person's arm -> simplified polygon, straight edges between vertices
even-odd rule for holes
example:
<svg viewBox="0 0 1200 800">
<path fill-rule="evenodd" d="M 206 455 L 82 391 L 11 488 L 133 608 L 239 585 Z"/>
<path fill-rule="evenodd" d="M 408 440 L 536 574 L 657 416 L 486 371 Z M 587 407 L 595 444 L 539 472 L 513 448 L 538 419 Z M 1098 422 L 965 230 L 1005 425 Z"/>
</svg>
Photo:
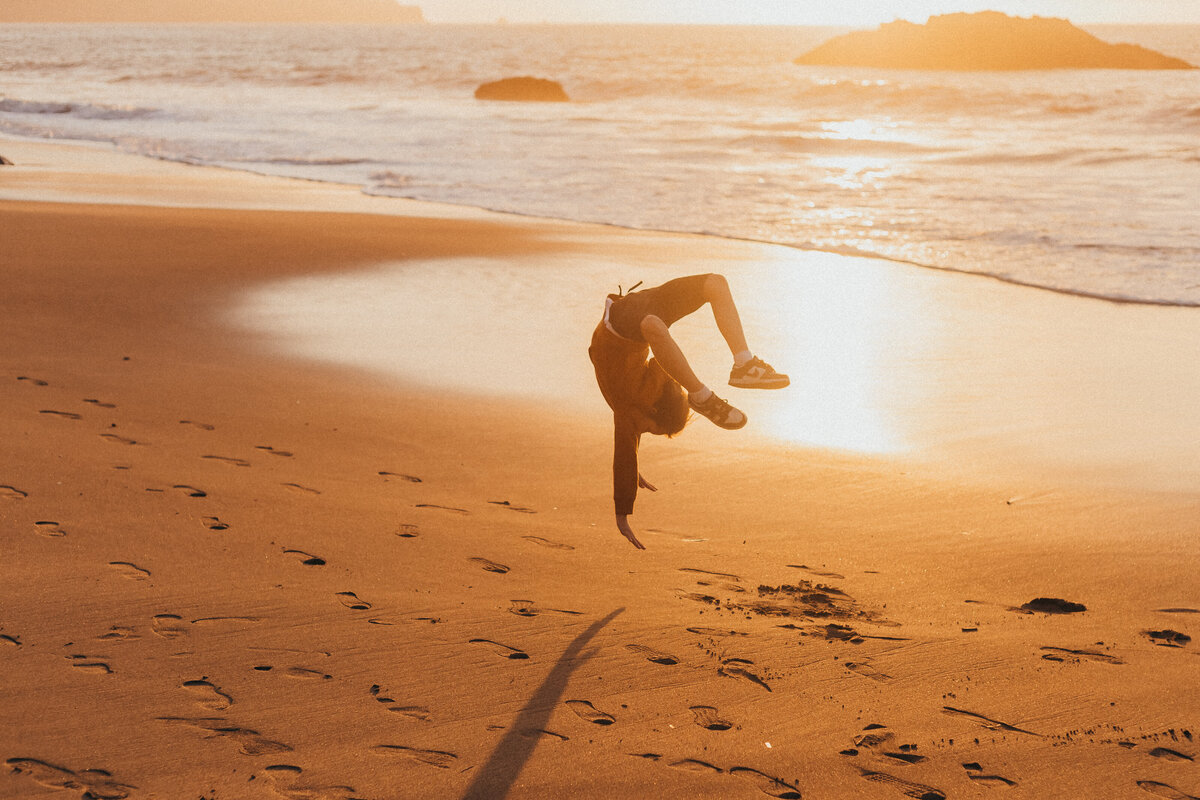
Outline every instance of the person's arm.
<svg viewBox="0 0 1200 800">
<path fill-rule="evenodd" d="M 640 432 L 632 417 L 626 414 L 614 414 L 613 489 L 614 504 L 618 529 L 636 548 L 644 549 L 630 528 L 627 517 L 632 514 L 638 488 L 641 481 L 637 463 L 637 452 L 640 439 Z"/>
<path fill-rule="evenodd" d="M 622 535 L 632 543 L 637 548 L 642 550 L 646 549 L 636 537 L 629 525 L 628 520 L 628 515 L 620 514 L 616 514 L 616 522 L 617 526 Z"/>
</svg>

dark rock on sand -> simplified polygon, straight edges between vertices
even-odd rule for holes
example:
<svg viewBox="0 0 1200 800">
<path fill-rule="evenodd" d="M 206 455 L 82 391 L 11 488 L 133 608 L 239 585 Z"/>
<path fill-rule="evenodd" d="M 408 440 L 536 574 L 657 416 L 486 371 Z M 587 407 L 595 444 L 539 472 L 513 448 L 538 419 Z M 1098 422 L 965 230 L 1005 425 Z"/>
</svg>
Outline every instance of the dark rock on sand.
<svg viewBox="0 0 1200 800">
<path fill-rule="evenodd" d="M 555 81 L 525 76 L 504 79 L 479 85 L 474 94 L 476 99 L 530 102 L 568 102 L 569 98 L 561 84 Z"/>
<path fill-rule="evenodd" d="M 1086 605 L 1072 602 L 1057 598 L 1036 598 L 1020 606 L 1022 611 L 1037 612 L 1049 614 L 1063 614 L 1078 613 L 1086 611 Z"/>
<path fill-rule="evenodd" d="M 1040 17 L 1020 18 L 993 11 L 957 13 L 931 17 L 925 25 L 900 20 L 885 24 L 873 31 L 857 31 L 830 40 L 796 59 L 795 63 L 805 65 L 857 66 L 904 69 L 953 70 L 1115 69 L 1196 69 L 1192 64 L 1137 45 L 1107 43 L 1073 25 L 1065 19 Z"/>
</svg>

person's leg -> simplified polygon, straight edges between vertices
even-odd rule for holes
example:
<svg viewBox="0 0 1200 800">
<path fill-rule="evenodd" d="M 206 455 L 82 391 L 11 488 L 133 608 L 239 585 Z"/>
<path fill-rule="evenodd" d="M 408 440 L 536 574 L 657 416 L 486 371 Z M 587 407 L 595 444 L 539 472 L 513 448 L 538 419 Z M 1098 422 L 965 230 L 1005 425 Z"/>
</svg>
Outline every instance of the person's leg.
<svg viewBox="0 0 1200 800">
<path fill-rule="evenodd" d="M 695 374 L 682 351 L 671 335 L 667 325 L 658 316 L 648 315 L 640 322 L 640 330 L 660 366 L 689 393 L 695 393 L 705 388 L 705 384 Z"/>
<path fill-rule="evenodd" d="M 687 390 L 689 406 L 722 428 L 733 430 L 743 427 L 747 421 L 745 414 L 730 405 L 710 390 L 695 374 L 683 353 L 669 332 L 667 324 L 657 316 L 650 315 L 642 319 L 640 329 L 657 361 L 667 374 Z"/>
<path fill-rule="evenodd" d="M 736 357 L 743 354 L 748 361 L 750 353 L 738 312 L 727 281 L 723 275 L 713 273 L 707 276 L 704 285 L 704 295 L 711 308 L 717 326 L 732 354 Z"/>
</svg>

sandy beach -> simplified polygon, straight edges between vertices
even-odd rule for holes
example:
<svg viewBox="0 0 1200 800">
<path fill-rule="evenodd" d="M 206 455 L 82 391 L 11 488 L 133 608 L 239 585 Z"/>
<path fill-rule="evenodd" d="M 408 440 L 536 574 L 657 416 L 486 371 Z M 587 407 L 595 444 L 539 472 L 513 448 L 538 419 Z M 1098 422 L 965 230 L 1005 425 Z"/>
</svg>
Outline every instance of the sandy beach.
<svg viewBox="0 0 1200 800">
<path fill-rule="evenodd" d="M 913 381 L 872 401 L 907 446 L 885 453 L 768 435 L 787 410 L 756 399 L 746 409 L 765 425 L 740 437 L 697 420 L 676 440 L 643 443 L 643 471 L 661 490 L 641 496 L 633 520 L 649 549 L 635 552 L 612 525 L 610 417 L 591 380 L 584 350 L 608 284 L 593 288 L 580 313 L 540 333 L 555 345 L 582 331 L 563 395 L 472 391 L 439 377 L 458 338 L 438 329 L 427 340 L 364 342 L 362 346 L 429 353 L 425 380 L 307 358 L 285 341 L 230 320 L 248 295 L 281 282 L 352 274 L 384 265 L 435 284 L 439 262 L 470 258 L 506 275 L 530 264 L 608 264 L 613 276 L 724 272 L 747 291 L 748 320 L 792 360 L 808 351 L 769 332 L 786 324 L 758 283 L 815 254 L 708 237 L 633 232 L 361 195 L 355 189 L 145 160 L 100 149 L 0 139 L 0 217 L 8 234 L 0 264 L 0 322 L 5 354 L 0 374 L 0 519 L 6 544 L 0 593 L 0 798 L 175 798 L 749 798 L 1200 797 L 1200 598 L 1194 356 L 1200 325 L 1195 309 L 1126 306 L 896 265 L 877 266 L 901 289 L 875 298 L 877 320 L 930 319 L 957 333 L 955 346 L 917 347 L 919 326 L 882 326 L 894 348 L 864 362 L 874 378 Z M 839 287 L 809 280 L 795 290 L 837 309 Z M 499 343 L 498 353 L 519 365 L 528 353 Z M 799 398 L 805 396 L 804 364 L 791 364 Z"/>
</svg>

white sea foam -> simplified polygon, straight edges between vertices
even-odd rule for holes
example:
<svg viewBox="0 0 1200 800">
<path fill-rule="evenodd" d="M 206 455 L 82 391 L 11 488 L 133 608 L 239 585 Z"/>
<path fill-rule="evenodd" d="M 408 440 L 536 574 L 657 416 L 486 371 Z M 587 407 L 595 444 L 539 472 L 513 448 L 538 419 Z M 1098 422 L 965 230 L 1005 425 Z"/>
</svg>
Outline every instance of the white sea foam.
<svg viewBox="0 0 1200 800">
<path fill-rule="evenodd" d="M 791 59 L 837 31 L 788 28 L 549 27 L 9 26 L 0 31 L 0 66 L 6 71 L 0 130 L 11 134 L 104 141 L 157 157 L 362 185 L 365 191 L 642 228 L 698 231 L 989 274 L 1014 282 L 1116 299 L 1200 306 L 1200 136 L 1200 72 L 1071 71 L 980 74 L 799 67 Z M 475 85 L 510 74 L 533 74 L 562 81 L 574 102 L 546 106 L 473 101 Z M 1194 27 L 1097 29 L 1103 39 L 1137 42 L 1200 63 L 1200 30 Z"/>
</svg>

